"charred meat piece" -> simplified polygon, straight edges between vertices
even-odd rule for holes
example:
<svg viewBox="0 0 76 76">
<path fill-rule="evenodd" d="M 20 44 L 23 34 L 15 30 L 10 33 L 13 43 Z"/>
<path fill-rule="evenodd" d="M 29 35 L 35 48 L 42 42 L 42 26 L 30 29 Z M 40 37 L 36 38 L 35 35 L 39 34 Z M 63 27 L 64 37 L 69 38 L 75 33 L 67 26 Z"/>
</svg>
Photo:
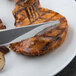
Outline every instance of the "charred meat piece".
<svg viewBox="0 0 76 76">
<path fill-rule="evenodd" d="M 65 18 L 64 18 L 60 21 L 62 22 L 58 25 L 52 26 L 45 29 L 37 34 L 33 37 L 19 42 L 11 44 L 10 47 L 10 48 L 16 52 L 29 56 L 37 56 L 46 54 L 52 51 L 58 47 L 63 43 L 65 39 L 67 34 L 67 30 L 66 25 L 67 27 L 67 22 Z"/>
<path fill-rule="evenodd" d="M 0 18 L 0 30 L 3 29 L 7 28 L 5 27 L 7 26 L 4 26 Z"/>
<path fill-rule="evenodd" d="M 16 27 L 21 26 L 32 24 L 32 22 L 30 22 L 30 17 L 32 21 L 34 18 L 35 20 L 34 21 L 38 19 L 39 18 L 40 18 L 39 12 L 40 14 L 39 9 L 41 7 L 39 1 L 40 0 L 27 0 L 25 3 L 25 0 L 15 0 L 16 7 L 13 11 L 13 13 L 15 20 L 15 26 L 18 26 Z M 38 15 L 39 15 L 39 16 L 38 17 Z M 20 24 L 21 24 L 21 25 L 20 26 Z"/>
<path fill-rule="evenodd" d="M 57 20 L 63 18 L 63 16 L 58 13 L 51 10 L 50 10 L 43 8 L 40 6 L 40 3 L 39 0 L 29 0 L 29 2 L 27 4 L 26 3 L 24 3 L 24 0 L 15 0 L 15 4 L 16 4 L 15 9 L 13 10 L 13 14 L 15 19 L 15 25 L 16 27 L 25 26 L 32 24 L 44 23 L 44 22 L 48 22 L 48 21 L 54 21 L 54 20 Z M 35 20 L 31 22 L 30 21 L 28 16 L 30 15 L 30 16 L 34 16 L 30 18 L 33 20 L 32 18 L 34 18 Z M 32 1 L 34 2 L 34 5 L 31 6 L 31 3 Z M 29 8 L 30 7 L 31 9 L 26 9 L 26 7 L 28 7 Z M 40 16 L 39 17 L 37 13 L 39 13 Z M 31 12 L 30 11 L 32 11 L 32 15 L 31 15 Z M 35 17 L 35 13 L 37 17 Z M 23 5 L 22 7 L 21 5 Z M 33 10 L 35 10 L 34 12 Z M 29 4 L 29 7 L 28 7 Z M 34 6 L 34 5 L 36 5 Z M 27 6 L 25 7 L 25 6 Z M 30 3 L 29 2 L 30 2 Z M 30 13 L 30 14 L 29 13 Z M 29 14 L 29 15 L 28 14 Z"/>
<path fill-rule="evenodd" d="M 1 51 L 0 54 L 0 70 L 2 70 L 5 64 L 5 60 L 4 55 Z"/>
<path fill-rule="evenodd" d="M 13 12 L 14 18 L 15 16 L 15 22 L 16 20 L 15 24 L 17 27 L 24 26 L 32 24 L 36 24 L 50 21 L 59 20 L 60 20 L 60 24 L 49 27 L 40 32 L 33 37 L 28 39 L 26 39 L 22 41 L 16 43 L 10 44 L 10 48 L 16 52 L 22 54 L 29 56 L 37 56 L 46 54 L 54 50 L 60 46 L 64 41 L 66 37 L 68 30 L 68 26 L 66 18 L 58 13 L 51 10 L 45 9 L 46 8 L 41 8 L 39 1 L 39 0 L 35 0 L 36 3 L 38 1 L 39 7 L 38 6 L 38 11 L 40 15 L 40 17 L 39 17 L 34 21 L 31 23 L 30 22 L 25 9 L 24 4 L 24 0 L 15 0 L 16 6 L 16 7 Z M 30 0 L 32 1 L 34 0 Z"/>
<path fill-rule="evenodd" d="M 4 53 L 2 54 L 6 54 L 10 51 L 9 50 L 8 48 L 4 46 L 0 46 L 0 52 Z"/>
</svg>

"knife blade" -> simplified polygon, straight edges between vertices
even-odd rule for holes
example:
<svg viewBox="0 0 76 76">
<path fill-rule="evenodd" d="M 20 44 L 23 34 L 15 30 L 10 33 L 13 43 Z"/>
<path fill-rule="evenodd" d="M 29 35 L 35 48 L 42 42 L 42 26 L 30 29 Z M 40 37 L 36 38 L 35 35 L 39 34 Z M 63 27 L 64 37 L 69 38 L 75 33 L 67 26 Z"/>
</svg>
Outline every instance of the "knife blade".
<svg viewBox="0 0 76 76">
<path fill-rule="evenodd" d="M 12 28 L 10 29 L 0 30 L 0 46 L 6 45 L 16 42 L 29 38 L 29 37 L 24 36 L 26 37 L 23 37 L 21 37 L 22 35 L 25 34 L 27 34 L 28 33 L 31 38 L 32 37 L 37 33 L 42 30 L 48 27 L 48 26 L 52 26 L 60 23 L 60 21 L 58 20 L 55 21 L 47 22 L 39 24 L 35 24 L 21 27 Z M 41 29 L 41 27 L 42 27 L 42 28 Z M 31 36 L 31 34 L 32 34 L 32 35 Z M 17 37 L 20 37 L 20 38 Z"/>
</svg>

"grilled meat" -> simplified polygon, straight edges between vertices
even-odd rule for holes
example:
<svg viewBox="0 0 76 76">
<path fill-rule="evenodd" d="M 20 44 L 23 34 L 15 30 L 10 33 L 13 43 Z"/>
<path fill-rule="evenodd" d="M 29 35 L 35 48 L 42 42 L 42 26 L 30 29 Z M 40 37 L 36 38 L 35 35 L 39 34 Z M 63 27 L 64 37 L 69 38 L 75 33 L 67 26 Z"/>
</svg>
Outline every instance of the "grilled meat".
<svg viewBox="0 0 76 76">
<path fill-rule="evenodd" d="M 41 8 L 39 1 L 40 0 L 27 0 L 26 4 L 25 1 L 26 0 L 15 0 L 16 7 L 13 11 L 13 13 L 15 20 L 15 26 L 20 27 L 18 26 L 23 26 L 31 24 L 32 24 L 34 23 L 30 23 L 28 14 L 26 9 L 30 6 L 31 8 L 34 7 L 32 8 L 36 7 L 35 10 L 36 12 L 32 12 L 37 14 L 36 11 L 37 13 L 37 9 L 39 11 L 40 6 Z M 32 11 L 35 9 L 30 9 Z M 37 20 L 39 19 L 35 19 Z M 28 11 L 29 13 L 29 10 Z M 38 21 L 38 22 L 39 22 L 40 21 Z"/>
<path fill-rule="evenodd" d="M 54 25 L 56 26 L 49 27 L 40 32 L 33 37 L 19 42 L 11 44 L 10 47 L 10 48 L 16 52 L 26 55 L 31 56 L 37 56 L 46 54 L 52 51 L 61 45 L 64 41 L 66 37 L 67 31 L 67 22 L 65 18 L 63 18 L 62 20 L 61 18 L 61 23 L 58 25 Z"/>
<path fill-rule="evenodd" d="M 38 18 L 34 21 L 31 23 L 30 22 L 24 9 L 21 8 L 23 7 L 19 5 L 16 3 L 20 0 L 15 0 L 16 4 L 16 7 L 14 11 L 13 12 L 16 22 L 17 23 L 15 23 L 17 27 L 28 25 L 32 24 L 36 24 L 50 21 L 59 20 L 60 20 L 60 24 L 49 27 L 43 30 L 34 36 L 34 37 L 27 39 L 24 40 L 16 43 L 10 44 L 10 48 L 16 52 L 22 54 L 29 56 L 37 56 L 46 54 L 54 50 L 60 46 L 64 41 L 66 37 L 68 29 L 68 26 L 66 18 L 58 13 L 51 10 L 50 10 L 43 8 L 39 7 L 38 9 L 39 9 L 40 18 Z"/>
<path fill-rule="evenodd" d="M 1 51 L 0 54 L 0 72 L 2 70 L 5 64 L 5 60 L 4 55 Z"/>
<path fill-rule="evenodd" d="M 0 46 L 0 52 L 4 53 L 2 54 L 6 54 L 10 51 L 9 50 L 8 48 L 4 46 Z"/>
<path fill-rule="evenodd" d="M 3 29 L 7 28 L 5 27 L 7 26 L 4 26 L 0 18 L 0 30 Z"/>
</svg>

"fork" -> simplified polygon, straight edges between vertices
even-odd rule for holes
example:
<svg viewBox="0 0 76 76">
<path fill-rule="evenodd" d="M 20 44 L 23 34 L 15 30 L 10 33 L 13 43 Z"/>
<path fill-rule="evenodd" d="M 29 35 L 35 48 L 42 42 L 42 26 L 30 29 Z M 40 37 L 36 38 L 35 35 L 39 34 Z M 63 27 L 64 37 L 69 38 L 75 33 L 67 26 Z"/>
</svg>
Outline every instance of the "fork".
<svg viewBox="0 0 76 76">
<path fill-rule="evenodd" d="M 34 2 L 34 3 L 26 7 L 25 8 L 28 18 L 30 22 L 31 23 L 38 19 L 38 18 L 42 18 L 41 17 L 39 13 L 38 2 Z"/>
</svg>

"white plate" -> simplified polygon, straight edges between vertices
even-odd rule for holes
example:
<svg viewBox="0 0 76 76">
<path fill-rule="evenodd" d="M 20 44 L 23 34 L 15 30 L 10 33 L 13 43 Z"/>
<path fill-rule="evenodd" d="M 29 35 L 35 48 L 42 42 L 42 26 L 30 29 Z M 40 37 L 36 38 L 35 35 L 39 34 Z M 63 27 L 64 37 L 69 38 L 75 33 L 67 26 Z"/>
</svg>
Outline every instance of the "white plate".
<svg viewBox="0 0 76 76">
<path fill-rule="evenodd" d="M 67 38 L 64 44 L 53 52 L 48 54 L 47 55 L 33 58 L 28 57 L 17 54 L 12 51 L 8 54 L 6 56 L 6 64 L 3 70 L 3 71 L 0 72 L 0 76 L 52 76 L 56 74 L 60 71 L 73 59 L 76 54 L 76 4 L 74 0 L 41 0 L 41 3 L 43 7 L 47 7 L 48 8 L 56 11 L 60 13 L 66 17 L 68 21 L 69 26 L 69 30 Z M 7 24 L 7 28 L 14 27 L 14 19 L 12 13 L 13 8 L 14 10 L 14 3 L 13 1 L 5 0 L 0 0 L 0 17 L 3 21 L 6 26 Z"/>
</svg>

